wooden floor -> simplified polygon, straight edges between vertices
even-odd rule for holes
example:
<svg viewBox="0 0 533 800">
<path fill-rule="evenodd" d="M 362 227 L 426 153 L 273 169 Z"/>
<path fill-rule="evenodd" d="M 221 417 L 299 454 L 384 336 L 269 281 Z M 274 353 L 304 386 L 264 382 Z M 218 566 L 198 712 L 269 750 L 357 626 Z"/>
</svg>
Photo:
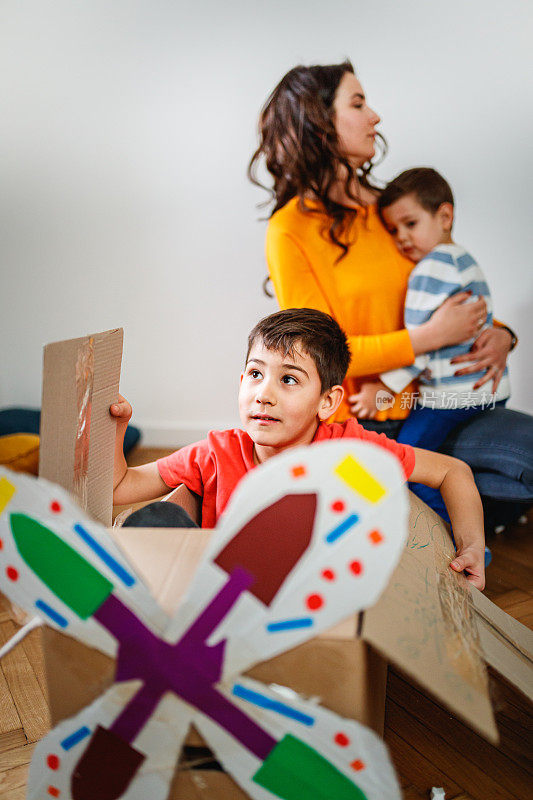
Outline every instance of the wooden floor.
<svg viewBox="0 0 533 800">
<path fill-rule="evenodd" d="M 402 783 L 405 800 L 428 800 L 432 786 L 444 786 L 447 800 L 533 800 L 533 781 L 531 763 L 533 714 L 525 699 L 495 675 L 491 677 L 491 690 L 501 741 L 498 748 L 491 746 L 417 689 L 400 673 L 391 668 L 389 675 L 385 738 Z M 20 800 L 24 799 L 28 768 L 34 745 L 49 729 L 45 689 L 43 658 L 39 643 L 39 633 L 34 631 L 0 663 L 0 800 Z M 533 630 L 533 512 L 527 525 L 513 527 L 489 541 L 494 560 L 487 571 L 486 595 L 501 608 Z M 17 624 L 8 604 L 0 595 L 0 640 L 2 644 L 16 632 Z M 134 455 L 130 462 L 142 463 L 164 453 L 143 451 Z"/>
</svg>

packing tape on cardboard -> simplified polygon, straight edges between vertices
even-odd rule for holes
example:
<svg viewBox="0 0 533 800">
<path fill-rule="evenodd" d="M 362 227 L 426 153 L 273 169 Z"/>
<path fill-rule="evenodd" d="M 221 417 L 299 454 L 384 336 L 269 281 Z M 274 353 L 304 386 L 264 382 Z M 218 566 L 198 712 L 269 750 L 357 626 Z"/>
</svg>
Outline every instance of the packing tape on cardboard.
<svg viewBox="0 0 533 800">
<path fill-rule="evenodd" d="M 476 622 L 472 597 L 468 583 L 464 576 L 454 572 L 448 566 L 453 557 L 435 541 L 435 557 L 437 591 L 443 619 L 447 632 L 445 646 L 451 661 L 461 673 L 464 679 L 485 686 L 488 680 L 484 665 L 483 654 Z"/>
<path fill-rule="evenodd" d="M 74 464 L 74 491 L 82 508 L 87 509 L 87 489 L 89 458 L 90 426 L 91 418 L 92 398 L 94 382 L 94 337 L 88 337 L 79 350 L 75 368 L 78 417 L 77 424 Z"/>
</svg>

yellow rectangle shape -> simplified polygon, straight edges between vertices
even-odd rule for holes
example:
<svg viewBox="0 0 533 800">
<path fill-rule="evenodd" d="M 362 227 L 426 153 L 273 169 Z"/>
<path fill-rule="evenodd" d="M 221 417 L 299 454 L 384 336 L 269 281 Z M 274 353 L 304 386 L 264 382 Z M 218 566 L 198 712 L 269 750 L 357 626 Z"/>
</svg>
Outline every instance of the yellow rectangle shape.
<svg viewBox="0 0 533 800">
<path fill-rule="evenodd" d="M 336 475 L 348 485 L 353 490 L 370 502 L 377 503 L 382 499 L 386 492 L 385 487 L 380 483 L 352 456 L 346 456 L 337 466 L 334 471 Z"/>
<path fill-rule="evenodd" d="M 2 513 L 16 492 L 16 488 L 10 481 L 5 478 L 0 478 L 0 513 Z"/>
</svg>

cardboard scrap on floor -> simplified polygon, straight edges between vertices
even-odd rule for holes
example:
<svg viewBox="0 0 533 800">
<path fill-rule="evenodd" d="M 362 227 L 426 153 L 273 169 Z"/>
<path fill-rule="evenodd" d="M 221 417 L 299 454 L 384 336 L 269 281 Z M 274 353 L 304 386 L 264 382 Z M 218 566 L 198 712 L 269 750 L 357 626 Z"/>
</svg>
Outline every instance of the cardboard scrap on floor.
<svg viewBox="0 0 533 800">
<path fill-rule="evenodd" d="M 485 662 L 489 663 L 521 691 L 531 693 L 531 633 L 499 609 L 447 567 L 454 549 L 442 520 L 412 495 L 408 539 L 402 558 L 381 598 L 372 609 L 295 648 L 251 669 L 250 674 L 262 681 L 286 685 L 305 695 L 319 698 L 323 705 L 382 731 L 384 714 L 386 658 L 396 664 L 439 701 L 492 742 L 498 739 L 489 697 Z M 166 610 L 175 609 L 210 538 L 210 531 L 193 531 L 120 529 L 111 533 Z M 112 681 L 113 661 L 46 628 L 44 641 L 51 709 L 54 722 L 73 714 Z M 66 413 L 64 397 L 73 395 L 72 372 L 44 366 L 43 405 L 58 431 L 41 445 L 48 476 L 72 490 L 72 475 L 82 399 L 76 401 L 76 414 Z M 199 800 L 246 797 L 223 771 L 194 769 L 182 761 L 169 797 Z M 91 467 L 94 478 L 88 485 L 88 507 L 97 508 L 101 519 L 110 515 L 109 477 L 112 466 L 112 448 L 106 445 L 95 449 Z M 94 348 L 94 371 L 104 368 L 108 386 L 118 387 L 120 365 L 113 355 Z M 109 418 L 91 419 L 91 437 L 108 424 Z M 79 347 L 67 342 L 56 345 L 75 349 L 74 361 L 79 360 Z M 193 732 L 187 740 L 200 747 L 202 741 Z M 60 419 L 69 419 L 68 432 Z M 117 397 L 105 399 L 107 406 Z"/>
</svg>

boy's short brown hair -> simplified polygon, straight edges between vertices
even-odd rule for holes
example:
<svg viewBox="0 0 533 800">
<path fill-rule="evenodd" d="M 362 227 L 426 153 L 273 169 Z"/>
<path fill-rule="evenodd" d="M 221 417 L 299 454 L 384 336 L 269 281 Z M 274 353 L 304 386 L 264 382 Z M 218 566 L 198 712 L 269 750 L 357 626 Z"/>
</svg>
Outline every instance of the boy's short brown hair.
<svg viewBox="0 0 533 800">
<path fill-rule="evenodd" d="M 293 355 L 295 349 L 298 345 L 313 358 L 321 381 L 322 393 L 336 385 L 342 384 L 351 358 L 346 335 L 335 320 L 328 314 L 314 309 L 304 308 L 291 308 L 273 314 L 261 320 L 251 331 L 248 338 L 247 361 L 253 345 L 259 338 L 267 349 L 281 352 L 285 355 Z"/>
<path fill-rule="evenodd" d="M 398 200 L 409 194 L 414 194 L 419 204 L 432 214 L 436 213 L 441 204 L 447 202 L 454 205 L 453 193 L 448 183 L 436 170 L 426 167 L 419 167 L 404 171 L 391 181 L 385 188 L 378 199 L 378 209 L 381 217 L 382 211 Z"/>
</svg>

